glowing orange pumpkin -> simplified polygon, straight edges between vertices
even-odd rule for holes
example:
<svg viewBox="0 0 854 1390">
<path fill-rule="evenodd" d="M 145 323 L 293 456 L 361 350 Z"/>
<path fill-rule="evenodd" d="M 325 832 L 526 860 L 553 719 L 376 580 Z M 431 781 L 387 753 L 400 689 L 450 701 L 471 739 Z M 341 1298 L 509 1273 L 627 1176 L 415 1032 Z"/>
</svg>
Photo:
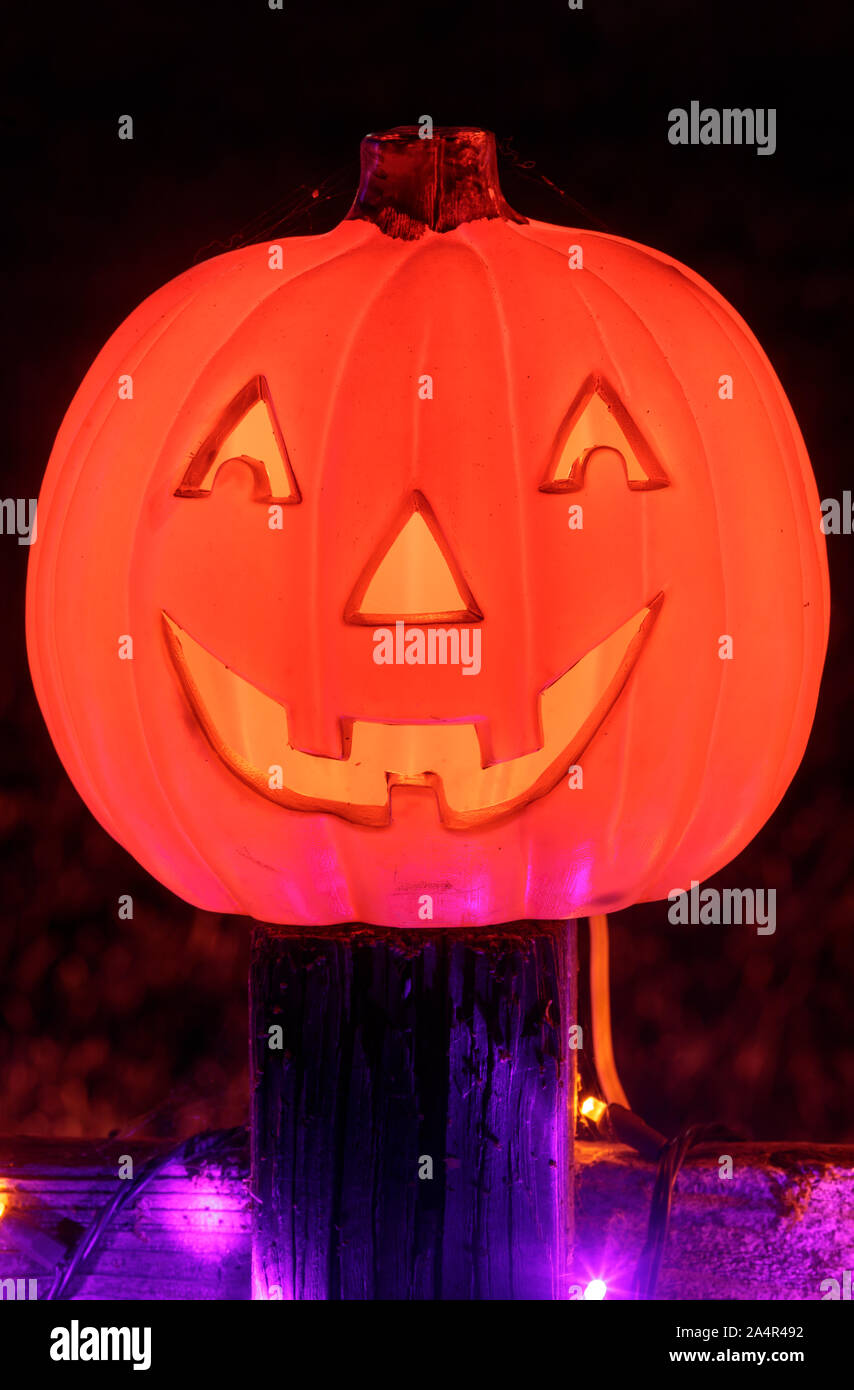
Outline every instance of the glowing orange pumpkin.
<svg viewBox="0 0 854 1390">
<path fill-rule="evenodd" d="M 748 842 L 778 803 L 802 755 L 813 715 L 826 641 L 829 596 L 817 496 L 802 439 L 778 379 L 743 321 L 703 280 L 668 257 L 616 237 L 524 221 L 499 195 L 491 137 L 472 130 L 436 131 L 431 142 L 406 129 L 364 141 L 362 190 L 349 218 L 328 234 L 236 250 L 188 271 L 143 303 L 115 333 L 90 370 L 62 425 L 42 490 L 28 596 L 28 641 L 35 688 L 56 746 L 78 790 L 104 826 L 165 884 L 197 905 L 291 923 L 462 924 L 563 917 L 658 897 L 716 870 Z"/>
</svg>

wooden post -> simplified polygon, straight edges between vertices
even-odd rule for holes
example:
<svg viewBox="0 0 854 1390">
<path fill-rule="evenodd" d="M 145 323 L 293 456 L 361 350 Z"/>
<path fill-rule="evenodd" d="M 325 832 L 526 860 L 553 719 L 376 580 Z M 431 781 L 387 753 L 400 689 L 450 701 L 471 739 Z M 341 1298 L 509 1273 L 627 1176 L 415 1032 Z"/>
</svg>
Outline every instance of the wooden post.
<svg viewBox="0 0 854 1390">
<path fill-rule="evenodd" d="M 468 930 L 394 931 L 362 926 L 300 931 L 261 924 L 254 929 L 250 973 L 252 1097 L 253 1297 L 293 1299 L 557 1299 L 568 1295 L 573 1193 L 572 1174 L 575 1065 L 567 1034 L 575 1011 L 575 923 L 538 922 Z"/>
</svg>

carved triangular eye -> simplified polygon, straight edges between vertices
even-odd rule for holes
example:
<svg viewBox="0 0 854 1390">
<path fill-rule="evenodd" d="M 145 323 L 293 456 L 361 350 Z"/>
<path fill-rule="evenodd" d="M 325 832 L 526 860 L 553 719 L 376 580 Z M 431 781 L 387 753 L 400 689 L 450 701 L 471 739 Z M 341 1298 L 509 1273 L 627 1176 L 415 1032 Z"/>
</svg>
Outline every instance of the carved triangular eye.
<svg viewBox="0 0 854 1390">
<path fill-rule="evenodd" d="M 256 500 L 284 504 L 300 503 L 301 496 L 290 462 L 265 377 L 259 376 L 249 382 L 229 404 L 217 424 L 193 456 L 175 496 L 196 498 L 209 496 L 220 468 L 233 459 L 244 461 L 253 474 L 253 495 Z"/>
<path fill-rule="evenodd" d="M 601 377 L 591 376 L 584 384 L 572 405 L 559 431 L 552 462 L 539 490 L 545 492 L 565 492 L 578 490 L 583 486 L 588 459 L 599 449 L 614 450 L 622 457 L 629 489 L 650 490 L 669 486 L 669 479 L 641 432 L 613 389 Z"/>
</svg>

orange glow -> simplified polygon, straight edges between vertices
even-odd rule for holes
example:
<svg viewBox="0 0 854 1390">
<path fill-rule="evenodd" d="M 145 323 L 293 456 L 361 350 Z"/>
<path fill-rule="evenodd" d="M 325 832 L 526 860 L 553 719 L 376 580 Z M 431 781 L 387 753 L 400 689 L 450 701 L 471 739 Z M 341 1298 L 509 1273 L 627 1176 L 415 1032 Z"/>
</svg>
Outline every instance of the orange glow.
<svg viewBox="0 0 854 1390">
<path fill-rule="evenodd" d="M 602 1090 L 609 1103 L 622 1105 L 627 1110 L 631 1109 L 618 1074 L 613 1050 L 610 1001 L 609 938 L 607 915 L 599 914 L 589 917 L 590 965 L 590 997 L 593 1052 L 596 1073 Z"/>
<path fill-rule="evenodd" d="M 607 1107 L 604 1102 L 597 1098 L 589 1095 L 580 1106 L 580 1113 L 587 1118 L 591 1120 L 594 1124 L 598 1124 Z"/>
<path fill-rule="evenodd" d="M 364 720 L 348 720 L 341 730 L 341 756 L 319 756 L 293 747 L 285 708 L 230 670 L 164 614 L 167 638 L 175 667 L 199 724 L 226 766 L 261 794 L 290 809 L 326 810 L 361 824 L 386 825 L 390 820 L 390 790 L 396 786 L 432 787 L 437 795 L 439 817 L 445 825 L 458 829 L 491 821 L 548 792 L 589 741 L 625 683 L 654 621 L 657 603 L 643 609 L 541 693 L 538 748 L 503 762 L 488 761 L 483 732 L 475 722 L 378 723 Z M 281 767 L 282 777 L 269 775 Z"/>
<path fill-rule="evenodd" d="M 740 316 L 698 275 L 665 255 L 614 236 L 524 221 L 501 202 L 468 194 L 470 218 L 390 235 L 365 212 L 321 236 L 291 239 L 276 270 L 263 243 L 197 265 L 148 299 L 114 333 L 80 387 L 57 438 L 38 503 L 39 535 L 29 557 L 27 640 L 34 685 L 55 745 L 79 793 L 108 831 L 177 894 L 202 907 L 292 924 L 465 925 L 607 912 L 705 879 L 742 850 L 776 807 L 801 759 L 813 718 L 827 637 L 829 597 L 818 497 L 799 427 L 771 366 Z M 567 245 L 583 247 L 583 269 L 567 268 Z M 388 661 L 377 660 L 377 629 L 388 629 Z M 732 399 L 718 397 L 718 373 L 733 377 Z M 132 375 L 133 399 L 119 399 L 117 380 Z M 118 658 L 121 636 L 133 636 L 133 660 Z"/>
<path fill-rule="evenodd" d="M 403 518 L 370 559 L 345 609 L 348 621 L 374 626 L 402 620 L 412 623 L 480 622 L 482 616 L 456 562 L 450 553 L 427 500 L 421 493 L 415 493 L 408 501 Z"/>
<path fill-rule="evenodd" d="M 615 455 L 624 468 L 628 486 L 633 489 L 646 490 L 668 486 L 667 476 L 614 390 L 597 376 L 585 383 L 560 432 L 554 458 L 546 478 L 540 486 L 543 491 L 575 491 L 583 488 L 588 461 L 597 451 L 606 450 Z"/>
<path fill-rule="evenodd" d="M 294 504 L 301 500 L 278 423 L 275 418 L 266 381 L 259 377 L 238 394 L 223 414 L 215 429 L 191 460 L 184 477 L 174 495 L 182 497 L 209 496 L 220 469 L 230 460 L 238 460 L 247 464 L 253 474 L 255 499 Z"/>
</svg>

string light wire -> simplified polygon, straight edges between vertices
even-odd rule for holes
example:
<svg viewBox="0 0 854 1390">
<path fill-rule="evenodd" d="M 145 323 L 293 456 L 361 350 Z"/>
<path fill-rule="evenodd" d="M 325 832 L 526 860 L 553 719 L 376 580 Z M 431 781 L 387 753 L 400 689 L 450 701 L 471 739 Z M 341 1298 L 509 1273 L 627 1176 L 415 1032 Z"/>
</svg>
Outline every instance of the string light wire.
<svg viewBox="0 0 854 1390">
<path fill-rule="evenodd" d="M 243 1126 L 225 1130 L 207 1131 L 187 1139 L 150 1159 L 134 1179 L 120 1183 L 117 1193 L 98 1213 L 57 1267 L 52 1285 L 46 1296 L 47 1300 L 60 1300 L 67 1296 L 66 1291 L 83 1262 L 98 1245 L 117 1213 L 137 1199 L 154 1178 L 176 1159 L 182 1159 L 188 1166 L 215 1158 L 223 1159 L 245 1147 L 246 1131 Z"/>
<path fill-rule="evenodd" d="M 669 1231 L 676 1180 L 689 1152 L 698 1145 L 711 1140 L 734 1138 L 732 1132 L 717 1124 L 686 1125 L 670 1140 L 659 1134 L 632 1111 L 619 1078 L 613 1046 L 610 1000 L 610 962 L 608 918 L 604 913 L 589 918 L 589 976 L 593 1063 L 599 1090 L 605 1101 L 589 1095 L 581 1106 L 581 1114 L 591 1127 L 611 1140 L 628 1144 L 644 1157 L 657 1163 L 645 1241 L 635 1273 L 632 1288 L 635 1299 L 648 1300 L 654 1298 Z"/>
</svg>

